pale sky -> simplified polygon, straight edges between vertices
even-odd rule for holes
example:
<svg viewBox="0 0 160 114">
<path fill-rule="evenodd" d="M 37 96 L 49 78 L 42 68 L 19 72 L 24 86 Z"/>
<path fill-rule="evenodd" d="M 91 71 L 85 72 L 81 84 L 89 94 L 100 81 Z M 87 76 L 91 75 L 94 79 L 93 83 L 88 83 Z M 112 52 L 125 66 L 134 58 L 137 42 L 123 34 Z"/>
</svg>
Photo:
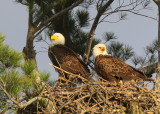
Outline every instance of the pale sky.
<svg viewBox="0 0 160 114">
<path fill-rule="evenodd" d="M 141 55 L 145 54 L 144 53 L 144 47 L 149 44 L 156 38 L 157 38 L 158 30 L 157 31 L 158 25 L 157 21 L 144 17 L 138 16 L 131 14 L 129 14 L 126 20 L 114 24 L 108 23 L 104 23 L 99 25 L 96 31 L 96 36 L 97 38 L 101 38 L 102 34 L 107 31 L 108 32 L 114 32 L 117 37 L 118 37 L 118 41 L 122 42 L 129 45 L 133 47 L 136 54 Z M 0 32 L 2 32 L 6 37 L 5 43 L 9 45 L 16 50 L 22 51 L 22 50 L 25 45 L 28 23 L 28 9 L 23 5 L 15 3 L 14 0 L 1 0 L 0 3 Z M 44 70 L 49 72 L 57 78 L 57 74 L 54 75 L 54 68 L 53 68 L 47 64 L 51 63 L 48 57 L 48 53 L 39 53 L 37 54 L 37 58 L 38 66 L 40 71 L 44 71 Z M 151 4 L 152 10 L 141 12 L 152 17 L 157 18 L 157 6 L 153 3 Z M 48 46 L 44 43 L 37 43 L 36 41 L 36 49 L 39 51 L 44 51 L 43 47 Z M 114 18 L 114 16 L 111 18 L 110 19 Z"/>
</svg>

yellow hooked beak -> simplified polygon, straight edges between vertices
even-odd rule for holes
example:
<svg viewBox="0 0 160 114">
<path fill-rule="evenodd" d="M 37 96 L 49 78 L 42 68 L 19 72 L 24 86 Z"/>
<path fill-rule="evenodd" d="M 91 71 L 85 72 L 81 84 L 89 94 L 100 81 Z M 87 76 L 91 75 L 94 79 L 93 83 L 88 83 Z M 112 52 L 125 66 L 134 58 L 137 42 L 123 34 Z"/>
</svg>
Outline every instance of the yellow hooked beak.
<svg viewBox="0 0 160 114">
<path fill-rule="evenodd" d="M 58 37 L 54 35 L 52 35 L 51 38 L 51 40 L 55 40 L 59 38 Z"/>
<path fill-rule="evenodd" d="M 101 51 L 105 51 L 105 47 L 101 47 L 101 49 L 100 47 Z"/>
</svg>

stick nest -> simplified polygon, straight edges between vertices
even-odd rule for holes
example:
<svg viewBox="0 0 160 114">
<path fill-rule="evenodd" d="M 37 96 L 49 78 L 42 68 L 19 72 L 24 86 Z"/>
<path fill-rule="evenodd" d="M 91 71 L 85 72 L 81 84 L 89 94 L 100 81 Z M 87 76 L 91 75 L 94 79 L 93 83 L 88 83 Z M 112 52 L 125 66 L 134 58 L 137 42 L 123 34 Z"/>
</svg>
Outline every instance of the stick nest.
<svg viewBox="0 0 160 114">
<path fill-rule="evenodd" d="M 151 91 L 144 87 L 137 86 L 137 83 L 133 82 L 123 85 L 123 87 L 120 87 L 114 84 L 110 84 L 107 82 L 89 82 L 77 87 L 70 87 L 65 83 L 60 83 L 54 86 L 50 87 L 48 85 L 45 87 L 45 91 L 43 94 L 44 97 L 49 98 L 52 103 L 52 110 L 42 110 L 46 113 L 71 114 L 108 114 L 113 114 L 132 113 L 139 113 L 141 112 L 150 114 L 151 113 L 160 110 L 160 97 L 155 91 Z"/>
</svg>

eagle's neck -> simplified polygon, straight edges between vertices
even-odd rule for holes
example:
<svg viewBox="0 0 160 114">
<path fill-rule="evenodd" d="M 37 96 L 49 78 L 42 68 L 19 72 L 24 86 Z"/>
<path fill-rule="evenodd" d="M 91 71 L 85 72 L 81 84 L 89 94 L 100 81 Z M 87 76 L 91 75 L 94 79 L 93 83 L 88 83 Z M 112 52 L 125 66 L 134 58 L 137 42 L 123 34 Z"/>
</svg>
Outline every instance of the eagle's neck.
<svg viewBox="0 0 160 114">
<path fill-rule="evenodd" d="M 106 51 L 105 53 L 95 54 L 94 56 L 96 59 L 97 56 L 104 55 L 109 55 Z"/>
<path fill-rule="evenodd" d="M 49 47 L 53 47 L 54 45 L 52 42 L 49 46 Z"/>
<path fill-rule="evenodd" d="M 53 40 L 49 46 L 50 47 L 52 47 L 56 45 L 64 45 L 64 41 L 59 41 L 55 42 Z"/>
<path fill-rule="evenodd" d="M 100 55 L 110 55 L 106 52 L 108 51 L 102 51 L 104 52 L 97 50 L 98 51 L 94 50 L 93 49 L 93 54 L 94 58 L 95 58 Z"/>
</svg>

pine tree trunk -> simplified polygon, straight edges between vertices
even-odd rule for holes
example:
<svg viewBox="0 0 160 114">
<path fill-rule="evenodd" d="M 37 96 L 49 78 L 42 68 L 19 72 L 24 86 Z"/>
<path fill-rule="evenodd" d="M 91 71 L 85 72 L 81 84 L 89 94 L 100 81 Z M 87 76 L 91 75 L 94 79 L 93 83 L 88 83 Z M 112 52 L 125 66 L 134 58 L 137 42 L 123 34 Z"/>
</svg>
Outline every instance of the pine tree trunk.
<svg viewBox="0 0 160 114">
<path fill-rule="evenodd" d="M 33 27 L 29 27 L 28 29 L 28 33 L 26 42 L 26 46 L 24 47 L 23 52 L 25 54 L 25 58 L 26 60 L 30 59 L 28 60 L 33 60 L 35 63 L 36 65 L 36 60 L 35 56 L 36 58 L 36 53 L 34 49 L 33 43 L 34 37 L 34 28 Z"/>
<path fill-rule="evenodd" d="M 29 13 L 28 26 L 28 30 L 26 42 L 26 46 L 24 47 L 23 52 L 25 55 L 25 60 L 32 60 L 35 64 L 37 68 L 36 57 L 36 53 L 34 49 L 34 44 L 33 44 L 35 36 L 34 38 L 34 35 L 36 31 L 36 30 L 33 26 L 33 5 L 32 3 L 29 7 Z"/>
<path fill-rule="evenodd" d="M 157 4 L 158 8 L 158 20 L 159 18 L 158 23 L 158 61 L 157 72 L 156 81 L 155 88 L 154 88 L 157 93 L 158 91 L 157 95 L 158 93 L 160 96 L 160 1 L 156 0 L 152 0 Z M 157 113 L 160 113 L 160 110 L 157 110 Z M 160 105 L 159 103 L 158 105 Z"/>
<path fill-rule="evenodd" d="M 158 61 L 157 72 L 157 76 L 156 80 L 155 89 L 156 91 L 160 91 L 160 1 L 155 0 L 153 1 L 157 4 L 158 8 L 158 18 L 159 16 L 158 20 L 159 18 L 158 23 Z"/>
</svg>

